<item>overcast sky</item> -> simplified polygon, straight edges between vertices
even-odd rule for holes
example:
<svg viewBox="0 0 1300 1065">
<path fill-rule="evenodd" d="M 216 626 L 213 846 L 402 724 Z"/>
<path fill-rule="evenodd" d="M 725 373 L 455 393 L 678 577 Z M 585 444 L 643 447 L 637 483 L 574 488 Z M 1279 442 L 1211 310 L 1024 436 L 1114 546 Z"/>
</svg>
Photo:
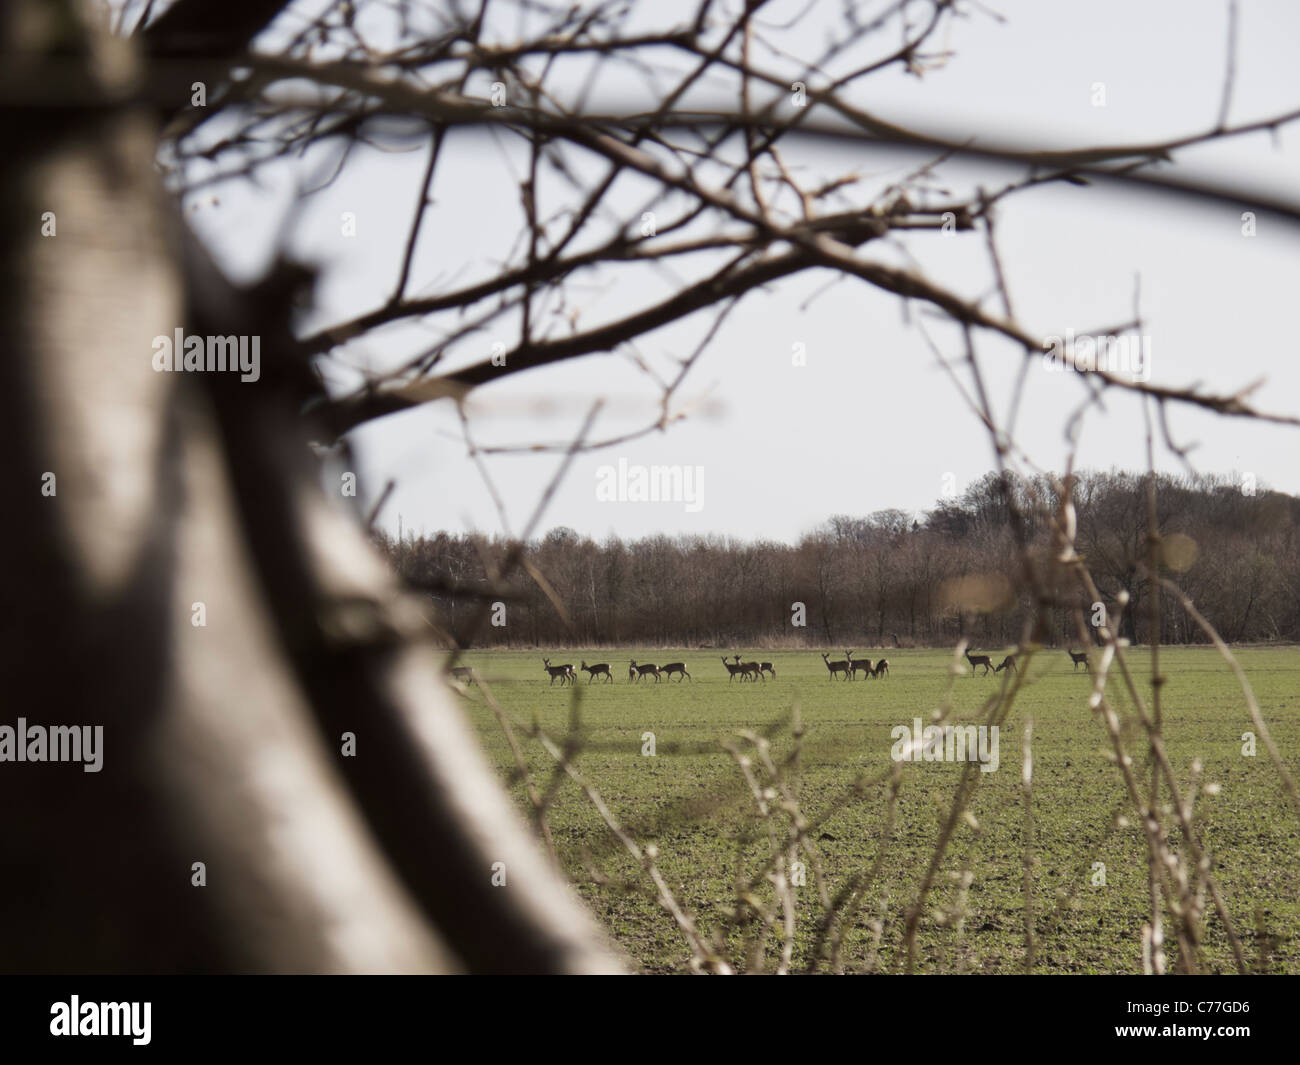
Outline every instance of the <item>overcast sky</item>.
<svg viewBox="0 0 1300 1065">
<path fill-rule="evenodd" d="M 591 535 L 702 532 L 793 540 L 832 514 L 931 508 L 945 488 L 960 490 L 993 464 L 988 440 L 894 298 L 858 282 L 809 273 L 748 296 L 720 330 L 679 397 L 700 402 L 700 414 L 661 434 L 578 458 L 542 521 Z M 1167 199 L 1118 187 L 1055 184 L 1014 197 L 998 215 L 1001 251 L 1018 318 L 1036 333 L 1090 332 L 1131 318 L 1138 276 L 1155 382 L 1230 390 L 1264 378 L 1255 400 L 1263 409 L 1300 413 L 1300 368 L 1290 314 L 1300 295 L 1300 228 L 1261 214 L 1255 237 L 1242 236 L 1241 208 Z M 850 98 L 883 118 L 924 130 L 1064 147 L 1139 142 L 1201 132 L 1217 120 L 1225 57 L 1226 2 L 1006 0 L 992 4 L 1006 23 L 973 13 L 945 41 L 957 53 L 946 67 L 917 80 L 892 69 L 865 80 Z M 315 327 L 365 311 L 389 297 L 425 159 L 424 153 L 366 151 L 332 188 L 298 205 L 289 246 L 325 271 Z M 354 434 L 363 491 L 375 495 L 391 476 L 398 484 L 380 523 L 394 531 L 400 514 L 407 530 L 501 531 L 496 508 L 465 451 L 454 411 L 440 404 L 380 420 Z M 412 290 L 433 291 L 492 274 L 520 230 L 517 147 L 502 137 L 466 130 L 452 134 L 415 261 Z M 625 350 L 515 375 L 477 392 L 473 431 L 482 445 L 562 440 L 575 433 L 591 396 L 611 398 L 594 435 L 609 436 L 638 427 L 654 415 L 656 392 Z M 1300 107 L 1300 6 L 1289 0 L 1243 2 L 1232 124 Z M 1219 419 L 1178 408 L 1170 424 L 1201 472 L 1244 472 L 1279 490 L 1300 493 L 1297 431 Z M 194 201 L 191 216 L 235 275 L 255 276 L 309 160 L 296 174 L 272 174 L 264 190 L 228 186 Z M 1299 127 L 1185 152 L 1180 166 L 1300 203 Z M 1058 469 L 1066 454 L 1061 422 L 1084 395 L 1080 380 L 1036 366 L 1029 376 L 1017 437 L 1039 465 Z M 597 469 L 620 461 L 703 469 L 701 505 L 603 501 Z M 1086 420 L 1079 461 L 1087 467 L 1142 468 L 1145 441 L 1138 401 L 1116 394 Z M 981 236 L 917 233 L 905 245 L 928 275 L 973 297 L 987 293 L 991 278 Z M 782 152 L 802 178 L 857 171 L 867 188 L 899 178 L 920 160 L 879 150 L 790 140 Z M 570 297 L 584 327 L 672 293 L 671 278 L 613 273 Z M 518 531 L 560 459 L 550 456 L 498 456 L 487 461 Z M 712 319 L 703 315 L 639 339 L 634 352 L 663 374 L 698 341 Z M 341 355 L 347 365 L 392 366 L 430 333 L 395 330 Z M 995 405 L 1005 412 L 1022 353 L 1011 345 L 979 337 Z M 975 179 L 993 189 L 1019 171 L 952 163 L 942 174 L 957 193 Z M 777 36 L 801 57 L 816 54 L 826 22 L 808 16 Z M 452 366 L 483 360 L 493 336 L 448 356 Z M 802 0 L 763 9 L 770 25 L 803 10 Z M 673 25 L 673 4 L 651 4 L 647 24 Z M 357 214 L 357 237 L 339 235 L 344 210 Z M 930 332 L 954 355 L 956 334 L 937 326 Z M 793 366 L 794 345 L 804 345 L 807 365 Z M 902 261 L 871 244 L 862 254 Z M 1105 106 L 1093 106 L 1098 82 L 1104 84 Z M 1162 468 L 1181 468 L 1165 453 Z"/>
</svg>

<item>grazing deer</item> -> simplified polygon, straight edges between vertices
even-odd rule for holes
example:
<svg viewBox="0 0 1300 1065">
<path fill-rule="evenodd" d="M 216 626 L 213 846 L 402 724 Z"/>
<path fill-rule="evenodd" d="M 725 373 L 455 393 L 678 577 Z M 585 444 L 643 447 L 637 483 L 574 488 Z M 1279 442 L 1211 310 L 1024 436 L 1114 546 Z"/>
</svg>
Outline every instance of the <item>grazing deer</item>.
<svg viewBox="0 0 1300 1065">
<path fill-rule="evenodd" d="M 567 682 L 571 683 L 575 681 L 576 675 L 571 664 L 552 667 L 548 659 L 544 659 L 544 668 L 550 677 L 550 686 L 553 686 L 555 679 L 560 678 L 562 686 Z"/>
<path fill-rule="evenodd" d="M 745 678 L 744 669 L 738 664 L 733 664 L 723 657 L 722 662 L 729 672 L 730 676 L 730 681 L 734 681 L 737 675 L 741 676 L 742 682 Z M 736 661 L 738 662 L 740 656 L 736 655 Z"/>
<path fill-rule="evenodd" d="M 994 667 L 990 657 L 986 655 L 972 655 L 969 650 L 965 652 L 965 656 L 972 667 L 972 676 L 973 678 L 975 668 L 982 664 L 985 668 L 984 675 L 988 675 L 989 671 Z"/>
<path fill-rule="evenodd" d="M 455 666 L 449 671 L 452 678 L 463 682 L 467 684 L 473 684 L 475 679 L 471 668 L 466 666 Z"/>
<path fill-rule="evenodd" d="M 1005 657 L 1001 664 L 994 668 L 995 674 L 1008 669 L 1014 673 L 1018 673 L 1018 668 L 1016 662 L 1016 656 L 1012 654 Z"/>
<path fill-rule="evenodd" d="M 1088 667 L 1088 655 L 1087 651 L 1077 653 L 1072 650 L 1067 650 L 1073 663 L 1073 668 L 1076 672 L 1079 664 L 1084 664 L 1086 670 Z"/>
<path fill-rule="evenodd" d="M 651 664 L 639 665 L 633 660 L 630 667 L 635 671 L 634 679 L 638 680 L 648 675 L 653 675 L 657 684 L 660 678 L 660 669 L 655 665 Z"/>
<path fill-rule="evenodd" d="M 850 679 L 850 673 L 849 662 L 846 660 L 831 662 L 827 653 L 823 653 L 822 657 L 829 671 L 828 680 L 833 679 L 837 673 L 843 673 L 845 681 Z"/>
<path fill-rule="evenodd" d="M 882 658 L 878 662 L 875 667 L 873 672 L 873 676 L 878 677 L 883 674 L 887 675 L 889 671 L 889 664 L 887 660 Z"/>
<path fill-rule="evenodd" d="M 851 670 L 850 680 L 856 680 L 857 673 L 861 671 L 865 672 L 868 678 L 873 676 L 873 667 L 870 659 L 862 660 L 854 660 L 851 651 L 845 651 Z"/>
<path fill-rule="evenodd" d="M 769 672 L 775 680 L 775 671 L 771 662 L 760 662 L 760 674 L 763 672 Z"/>
<path fill-rule="evenodd" d="M 614 681 L 608 664 L 598 664 L 588 667 L 584 660 L 580 666 L 580 670 L 588 672 L 589 676 L 589 685 L 597 675 L 605 677 L 610 684 Z"/>
<path fill-rule="evenodd" d="M 660 672 L 668 677 L 674 674 L 679 674 L 679 684 L 682 677 L 688 679 L 692 679 L 690 674 L 686 669 L 684 663 L 676 662 L 660 667 Z"/>
</svg>

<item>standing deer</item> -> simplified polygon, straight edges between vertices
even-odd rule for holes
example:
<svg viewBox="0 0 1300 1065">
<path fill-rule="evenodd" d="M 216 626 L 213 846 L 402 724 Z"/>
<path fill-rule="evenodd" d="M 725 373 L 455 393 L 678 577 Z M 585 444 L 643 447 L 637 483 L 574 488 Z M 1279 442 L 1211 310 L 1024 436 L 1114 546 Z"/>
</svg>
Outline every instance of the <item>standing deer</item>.
<svg viewBox="0 0 1300 1065">
<path fill-rule="evenodd" d="M 1018 668 L 1016 662 L 1016 656 L 1013 654 L 1006 656 L 1000 665 L 994 668 L 995 674 L 1008 669 L 1014 673 L 1018 673 Z"/>
<path fill-rule="evenodd" d="M 580 670 L 588 672 L 589 676 L 589 684 L 593 681 L 596 676 L 604 676 L 609 683 L 613 683 L 612 675 L 608 664 L 598 664 L 588 667 L 584 659 L 580 666 Z"/>
<path fill-rule="evenodd" d="M 684 663 L 676 662 L 660 667 L 660 672 L 667 676 L 675 674 L 679 674 L 679 684 L 683 677 L 686 679 L 692 679 L 690 674 L 686 669 Z"/>
<path fill-rule="evenodd" d="M 775 671 L 771 662 L 760 662 L 760 673 L 765 672 L 770 672 L 774 680 L 775 678 Z"/>
<path fill-rule="evenodd" d="M 549 659 L 544 659 L 544 668 L 550 677 L 550 686 L 553 686 L 555 679 L 560 678 L 562 686 L 567 682 L 572 683 L 576 680 L 576 675 L 571 664 L 551 667 Z"/>
<path fill-rule="evenodd" d="M 657 684 L 660 679 L 660 669 L 655 665 L 651 664 L 639 665 L 632 659 L 631 664 L 630 676 L 632 676 L 631 670 L 635 670 L 635 675 L 631 678 L 637 680 L 648 675 L 653 675 Z"/>
<path fill-rule="evenodd" d="M 745 678 L 744 671 L 738 664 L 734 664 L 723 657 L 722 662 L 729 672 L 730 676 L 730 681 L 734 681 L 737 675 L 741 676 L 742 682 Z M 739 656 L 736 657 L 738 663 Z"/>
<path fill-rule="evenodd" d="M 1079 664 L 1084 664 L 1086 670 L 1088 667 L 1088 655 L 1087 651 L 1077 653 L 1072 650 L 1067 650 L 1073 663 L 1073 670 L 1076 671 Z"/>
<path fill-rule="evenodd" d="M 829 671 L 828 680 L 833 679 L 837 673 L 842 673 L 845 680 L 850 679 L 850 675 L 849 662 L 846 660 L 831 662 L 827 653 L 823 653 L 822 657 Z"/>
<path fill-rule="evenodd" d="M 988 675 L 989 671 L 994 667 L 990 657 L 986 655 L 972 655 L 969 650 L 965 652 L 965 656 L 972 667 L 972 678 L 975 674 L 974 669 L 982 664 L 985 668 L 984 675 Z"/>
<path fill-rule="evenodd" d="M 882 658 L 878 662 L 875 667 L 873 672 L 873 676 L 878 677 L 883 674 L 887 675 L 889 671 L 889 664 L 887 660 Z"/>
<path fill-rule="evenodd" d="M 739 653 L 733 656 L 736 664 L 742 672 L 742 679 L 746 679 L 752 681 L 756 679 L 763 679 L 761 667 L 757 662 L 752 662 L 741 663 Z"/>
<path fill-rule="evenodd" d="M 865 672 L 868 679 L 873 676 L 873 667 L 870 659 L 862 660 L 854 660 L 851 651 L 845 651 L 851 670 L 850 680 L 856 680 L 857 673 L 861 671 Z"/>
</svg>

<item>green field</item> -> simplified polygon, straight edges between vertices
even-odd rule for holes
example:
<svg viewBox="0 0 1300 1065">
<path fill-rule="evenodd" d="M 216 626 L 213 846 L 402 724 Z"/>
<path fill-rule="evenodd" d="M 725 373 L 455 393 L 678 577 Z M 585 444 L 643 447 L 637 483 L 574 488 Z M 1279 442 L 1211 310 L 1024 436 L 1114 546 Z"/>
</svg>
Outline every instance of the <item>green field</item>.
<svg viewBox="0 0 1300 1065">
<path fill-rule="evenodd" d="M 730 682 L 717 651 L 547 651 L 553 663 L 609 662 L 615 682 L 549 687 L 539 652 L 470 652 L 463 660 L 480 672 L 512 721 L 539 725 L 553 740 L 577 739 L 576 767 L 640 844 L 656 846 L 658 865 L 676 898 L 706 932 L 722 935 L 734 965 L 746 932 L 733 920 L 738 869 L 751 878 L 768 858 L 770 840 L 734 758 L 718 742 L 744 729 L 769 734 L 778 762 L 792 752 L 791 713 L 796 703 L 806 732 L 797 770 L 789 775 L 831 894 L 881 862 L 844 937 L 842 960 L 847 970 L 903 971 L 904 915 L 915 898 L 964 767 L 944 761 L 902 763 L 893 839 L 883 848 L 893 727 L 931 716 L 952 689 L 952 720 L 974 721 L 1002 677 L 950 677 L 948 651 L 889 650 L 890 677 L 832 683 L 816 652 L 741 652 L 774 663 L 777 677 L 764 683 Z M 964 819 L 954 833 L 918 925 L 915 969 L 922 972 L 1023 972 L 1026 954 L 1024 893 L 1025 805 L 1020 775 L 1025 719 L 1033 718 L 1033 871 L 1035 971 L 1061 973 L 1141 972 L 1141 928 L 1148 915 L 1147 848 L 1101 725 L 1086 706 L 1089 678 L 1058 649 L 1035 658 L 999 736 L 1000 769 L 981 774 Z M 1224 662 L 1210 649 L 1164 649 L 1164 731 L 1167 754 L 1184 788 L 1200 760 L 1200 783 L 1220 786 L 1195 800 L 1196 829 L 1209 851 L 1219 887 L 1252 969 L 1300 973 L 1300 822 L 1261 743 L 1255 757 L 1244 756 L 1242 735 L 1253 729 L 1237 684 Z M 691 955 L 685 939 L 639 870 L 573 780 L 562 778 L 546 812 L 561 863 L 583 897 L 637 966 L 648 972 L 682 971 Z M 1290 774 L 1300 778 L 1300 648 L 1266 648 L 1237 652 Z M 464 700 L 492 761 L 507 775 L 521 810 L 531 808 L 505 736 L 478 688 Z M 799 888 L 793 969 L 807 967 L 820 913 L 813 870 Z M 1210 907 L 1205 921 L 1197 968 L 1228 973 L 1235 968 L 1226 933 Z M 1149 785 L 1148 752 L 1140 725 L 1112 676 L 1110 686 L 1139 778 Z M 686 663 L 694 681 L 627 682 L 630 659 Z M 553 784 L 555 763 L 535 738 L 518 737 L 538 788 Z M 1140 649 L 1129 654 L 1144 700 L 1149 696 L 1150 654 Z M 775 969 L 782 943 L 779 933 L 768 940 L 762 967 Z M 770 907 L 775 891 L 762 884 L 753 904 Z M 654 733 L 655 755 L 642 754 L 646 732 Z M 869 781 L 855 797 L 847 790 L 859 776 Z"/>
</svg>

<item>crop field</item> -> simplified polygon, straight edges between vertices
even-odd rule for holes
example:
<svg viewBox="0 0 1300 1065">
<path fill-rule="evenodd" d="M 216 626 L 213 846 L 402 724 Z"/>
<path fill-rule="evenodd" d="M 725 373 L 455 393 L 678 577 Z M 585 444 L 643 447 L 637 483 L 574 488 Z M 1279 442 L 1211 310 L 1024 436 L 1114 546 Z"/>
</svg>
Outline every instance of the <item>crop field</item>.
<svg viewBox="0 0 1300 1065">
<path fill-rule="evenodd" d="M 776 906 L 776 890 L 762 878 L 773 828 L 784 850 L 793 804 L 810 826 L 796 902 L 791 969 L 824 968 L 819 890 L 833 899 L 868 875 L 854 912 L 844 919 L 840 960 L 846 971 L 904 972 L 907 964 L 905 917 L 916 900 L 963 774 L 974 783 L 966 815 L 958 818 L 916 925 L 913 966 L 917 972 L 1025 972 L 1027 958 L 1025 878 L 1030 869 L 1035 973 L 1141 973 L 1142 928 L 1150 913 L 1146 844 L 1102 724 L 1087 707 L 1090 677 L 1060 650 L 1042 651 L 1023 670 L 1023 682 L 997 736 L 997 769 L 943 760 L 894 762 L 895 727 L 924 723 L 951 698 L 950 722 L 975 724 L 1008 675 L 952 675 L 950 652 L 889 649 L 890 674 L 876 679 L 830 680 L 818 652 L 741 652 L 774 664 L 776 676 L 757 683 L 730 679 L 717 651 L 658 650 L 469 653 L 466 657 L 512 723 L 535 789 L 548 795 L 546 819 L 561 865 L 601 922 L 641 970 L 681 972 L 692 954 L 685 936 L 592 801 L 528 730 L 536 726 L 559 747 L 574 743 L 573 766 L 640 847 L 651 845 L 669 891 L 705 936 L 718 936 L 733 967 L 778 969 L 784 940 L 781 917 L 761 948 L 753 948 L 754 914 Z M 1165 745 L 1247 963 L 1255 971 L 1300 973 L 1300 821 L 1260 738 L 1246 754 L 1253 727 L 1236 678 L 1213 649 L 1163 649 Z M 1300 777 L 1300 648 L 1237 651 L 1288 772 Z M 488 753 L 527 816 L 534 809 L 502 728 L 477 685 L 463 699 Z M 788 795 L 768 791 L 766 820 L 733 752 L 755 754 L 744 731 L 768 737 Z M 1140 721 L 1112 671 L 1108 687 L 1143 792 L 1152 784 L 1148 747 Z M 1228 937 L 1208 897 L 1198 968 L 1229 973 L 1236 968 Z M 613 683 L 550 684 L 543 660 L 611 664 Z M 628 680 L 628 660 L 684 663 L 693 679 Z M 1028 836 L 1022 766 L 1026 723 L 1032 719 L 1032 846 Z M 1150 652 L 1135 648 L 1128 657 L 1143 700 L 1150 700 Z M 795 764 L 793 726 L 796 707 L 804 732 Z M 771 782 L 756 759 L 750 769 L 761 790 Z M 891 773 L 899 782 L 888 839 Z M 737 883 L 758 883 L 739 904 Z M 1174 847 L 1187 846 L 1174 827 Z"/>
</svg>

